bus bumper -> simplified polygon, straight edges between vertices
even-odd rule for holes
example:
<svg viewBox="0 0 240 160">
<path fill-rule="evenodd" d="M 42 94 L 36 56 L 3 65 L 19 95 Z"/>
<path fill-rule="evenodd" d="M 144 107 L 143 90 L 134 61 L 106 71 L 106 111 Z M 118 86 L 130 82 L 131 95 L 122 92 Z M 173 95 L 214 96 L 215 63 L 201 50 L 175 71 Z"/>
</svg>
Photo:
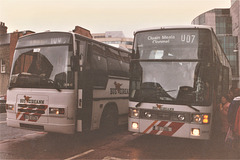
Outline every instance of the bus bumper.
<svg viewBox="0 0 240 160">
<path fill-rule="evenodd" d="M 28 122 L 25 121 L 21 122 L 22 121 L 7 118 L 7 126 L 21 128 L 33 130 L 43 131 L 50 132 L 60 133 L 67 134 L 74 134 L 75 132 L 75 125 L 73 124 L 62 124 L 40 123 Z"/>
<path fill-rule="evenodd" d="M 200 125 L 188 123 L 173 122 L 169 121 L 149 120 L 143 119 L 129 118 L 128 129 L 128 130 L 132 132 L 136 132 L 146 134 L 159 135 L 173 137 L 187 138 L 194 139 L 199 139 L 206 140 L 210 139 L 210 125 Z"/>
</svg>

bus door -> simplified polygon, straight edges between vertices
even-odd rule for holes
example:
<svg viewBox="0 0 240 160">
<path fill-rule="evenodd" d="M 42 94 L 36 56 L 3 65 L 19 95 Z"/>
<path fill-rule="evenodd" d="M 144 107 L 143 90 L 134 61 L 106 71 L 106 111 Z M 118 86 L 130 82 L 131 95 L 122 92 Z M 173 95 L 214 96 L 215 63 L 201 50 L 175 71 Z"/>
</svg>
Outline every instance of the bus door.
<svg viewBox="0 0 240 160">
<path fill-rule="evenodd" d="M 92 77 L 92 73 L 90 65 L 91 55 L 91 46 L 84 41 L 80 40 L 82 41 L 77 41 L 77 48 L 79 55 L 80 59 L 80 65 L 78 83 L 78 89 L 79 87 L 78 96 L 78 109 L 77 113 L 78 127 L 78 131 L 84 131 L 82 132 L 89 131 L 91 128 L 92 110 L 93 92 Z"/>
</svg>

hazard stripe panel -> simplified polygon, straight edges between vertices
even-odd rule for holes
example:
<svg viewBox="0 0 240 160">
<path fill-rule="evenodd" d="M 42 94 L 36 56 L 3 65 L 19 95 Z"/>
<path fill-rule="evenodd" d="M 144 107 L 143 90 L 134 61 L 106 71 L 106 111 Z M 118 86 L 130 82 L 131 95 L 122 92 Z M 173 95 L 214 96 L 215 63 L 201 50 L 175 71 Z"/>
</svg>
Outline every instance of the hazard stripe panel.
<svg viewBox="0 0 240 160">
<path fill-rule="evenodd" d="M 155 121 L 142 133 L 147 133 L 149 129 L 150 129 L 159 121 Z"/>
<path fill-rule="evenodd" d="M 143 132 L 143 133 L 147 134 L 160 135 L 169 136 L 173 136 L 175 132 L 176 133 L 184 124 L 185 123 L 176 122 L 160 121 L 155 120 L 155 121 L 152 122 Z"/>
<path fill-rule="evenodd" d="M 19 112 L 17 112 L 16 117 L 16 119 L 23 120 L 21 121 L 26 121 L 37 122 L 42 115 L 45 114 L 46 109 L 47 111 L 48 106 L 46 105 L 42 105 L 39 107 L 38 107 L 39 105 L 25 105 L 25 107 L 20 107 L 18 108 Z M 34 107 L 34 109 L 29 107 L 29 106 Z"/>
</svg>

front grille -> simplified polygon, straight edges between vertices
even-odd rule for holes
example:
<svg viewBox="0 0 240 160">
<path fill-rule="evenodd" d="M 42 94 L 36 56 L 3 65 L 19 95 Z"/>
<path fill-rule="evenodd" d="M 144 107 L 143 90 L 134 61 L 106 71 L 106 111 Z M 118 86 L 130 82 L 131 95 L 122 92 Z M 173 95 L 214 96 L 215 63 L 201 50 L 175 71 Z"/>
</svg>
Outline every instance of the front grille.
<svg viewBox="0 0 240 160">
<path fill-rule="evenodd" d="M 18 112 L 27 113 L 34 113 L 41 114 L 45 114 L 45 110 L 46 110 L 48 106 L 46 105 L 42 105 L 26 104 L 18 104 Z"/>
<path fill-rule="evenodd" d="M 191 121 L 190 114 L 191 113 L 181 112 L 167 111 L 155 110 L 151 110 L 141 109 L 140 112 L 140 118 L 144 119 L 159 120 L 172 121 L 185 122 L 189 122 Z M 184 117 L 184 119 L 182 119 L 180 118 Z"/>
</svg>

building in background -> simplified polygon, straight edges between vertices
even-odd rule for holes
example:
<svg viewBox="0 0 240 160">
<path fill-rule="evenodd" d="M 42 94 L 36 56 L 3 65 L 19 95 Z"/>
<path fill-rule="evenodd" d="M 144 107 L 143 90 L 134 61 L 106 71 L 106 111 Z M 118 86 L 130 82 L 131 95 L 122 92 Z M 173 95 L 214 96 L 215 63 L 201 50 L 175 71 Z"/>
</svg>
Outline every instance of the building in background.
<svg viewBox="0 0 240 160">
<path fill-rule="evenodd" d="M 232 5 L 238 0 L 231 0 L 231 5 Z"/>
<path fill-rule="evenodd" d="M 22 32 L 17 31 L 12 33 L 7 33 L 7 26 L 5 26 L 5 23 L 1 22 L 0 23 L 0 95 L 4 95 L 6 94 L 9 81 L 11 68 L 14 52 L 16 45 L 18 40 L 21 36 L 34 33 L 33 31 L 20 31 Z"/>
<path fill-rule="evenodd" d="M 108 31 L 104 33 L 96 33 L 92 34 L 94 40 L 96 40 L 110 45 L 115 47 L 120 48 L 127 50 L 131 52 L 132 51 L 133 39 L 134 38 L 126 38 L 123 33 L 122 31 Z"/>
<path fill-rule="evenodd" d="M 239 29 L 235 29 L 236 30 L 238 30 L 238 31 L 234 31 L 234 27 L 234 24 L 239 21 L 239 11 L 239 6 L 237 6 L 238 10 L 238 13 L 236 12 L 233 13 L 232 9 L 233 6 L 231 8 L 227 9 L 214 9 L 206 12 L 196 17 L 192 22 L 192 24 L 201 25 L 206 25 L 211 26 L 216 34 L 219 41 L 231 65 L 233 76 L 233 85 L 234 87 L 238 87 L 240 86 L 239 81 L 239 74 L 240 76 L 239 69 L 239 53 L 238 49 L 239 47 Z M 235 5 L 235 3 L 240 3 L 236 0 L 234 4 L 233 5 Z M 238 18 L 233 18 L 234 16 L 238 17 Z"/>
</svg>

